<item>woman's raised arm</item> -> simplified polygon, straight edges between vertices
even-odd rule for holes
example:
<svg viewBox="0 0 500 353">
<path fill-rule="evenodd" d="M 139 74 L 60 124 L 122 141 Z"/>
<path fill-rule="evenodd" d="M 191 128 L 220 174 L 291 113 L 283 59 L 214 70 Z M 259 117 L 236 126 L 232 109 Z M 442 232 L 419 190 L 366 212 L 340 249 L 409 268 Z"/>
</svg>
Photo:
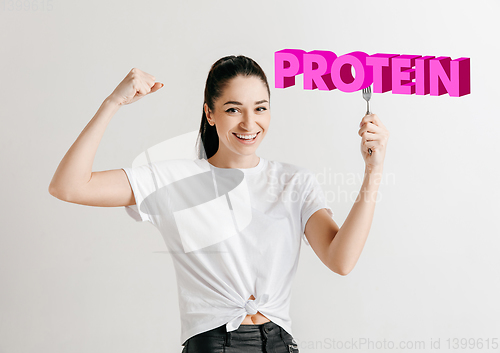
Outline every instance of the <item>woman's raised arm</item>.
<svg viewBox="0 0 500 353">
<path fill-rule="evenodd" d="M 62 159 L 55 173 L 49 186 L 49 193 L 59 199 L 69 202 L 93 206 L 123 206 L 135 204 L 132 191 L 125 173 L 122 169 L 97 172 L 92 172 L 92 167 L 96 152 L 105 130 L 111 119 L 121 106 L 135 102 L 146 95 L 163 87 L 162 83 L 156 82 L 154 77 L 134 67 L 116 88 L 111 95 L 106 98 L 95 115 L 83 130 Z"/>
</svg>

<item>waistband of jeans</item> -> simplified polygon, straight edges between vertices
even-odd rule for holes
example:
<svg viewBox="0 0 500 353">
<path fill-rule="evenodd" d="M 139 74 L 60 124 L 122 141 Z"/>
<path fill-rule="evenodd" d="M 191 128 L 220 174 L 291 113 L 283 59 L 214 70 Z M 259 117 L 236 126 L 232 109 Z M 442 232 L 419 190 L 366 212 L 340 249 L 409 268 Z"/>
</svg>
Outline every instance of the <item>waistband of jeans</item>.
<svg viewBox="0 0 500 353">
<path fill-rule="evenodd" d="M 263 329 L 267 333 L 279 333 L 281 328 L 281 327 L 274 322 L 270 321 L 262 324 L 249 324 L 251 325 L 246 324 L 240 325 L 236 330 L 228 331 L 232 334 L 257 332 L 260 333 Z M 222 334 L 226 334 L 227 332 L 226 328 L 226 324 L 220 326 L 210 330 L 201 334 L 215 334 L 217 335 Z"/>
</svg>

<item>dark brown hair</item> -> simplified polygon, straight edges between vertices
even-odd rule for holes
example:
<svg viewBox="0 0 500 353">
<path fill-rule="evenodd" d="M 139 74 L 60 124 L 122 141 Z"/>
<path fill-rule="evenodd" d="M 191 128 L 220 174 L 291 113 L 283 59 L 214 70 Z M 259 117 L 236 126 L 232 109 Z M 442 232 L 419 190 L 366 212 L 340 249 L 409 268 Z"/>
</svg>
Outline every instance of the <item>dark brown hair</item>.
<svg viewBox="0 0 500 353">
<path fill-rule="evenodd" d="M 252 59 L 242 55 L 236 56 L 232 55 L 221 58 L 213 64 L 208 74 L 204 94 L 204 103 L 206 103 L 212 112 L 214 109 L 214 103 L 222 94 L 229 81 L 239 75 L 246 76 L 255 76 L 261 79 L 266 86 L 270 97 L 270 91 L 266 75 L 260 66 Z M 215 125 L 211 126 L 208 122 L 204 108 L 203 110 L 201 122 L 197 143 L 198 147 L 198 159 L 209 159 L 218 151 L 219 141 Z M 202 143 L 200 145 L 200 138 Z"/>
</svg>

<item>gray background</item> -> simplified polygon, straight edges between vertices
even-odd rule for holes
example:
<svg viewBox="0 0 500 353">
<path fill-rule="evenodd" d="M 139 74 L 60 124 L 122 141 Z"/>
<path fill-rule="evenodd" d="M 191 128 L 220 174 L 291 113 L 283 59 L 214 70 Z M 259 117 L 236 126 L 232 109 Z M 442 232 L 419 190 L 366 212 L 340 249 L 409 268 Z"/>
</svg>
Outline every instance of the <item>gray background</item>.
<svg viewBox="0 0 500 353">
<path fill-rule="evenodd" d="M 130 167 L 134 158 L 150 146 L 200 128 L 205 78 L 212 63 L 224 55 L 241 54 L 254 58 L 267 73 L 270 85 L 274 87 L 274 52 L 285 48 L 334 51 L 338 56 L 351 52 L 412 54 L 471 58 L 472 94 L 463 97 L 374 94 L 371 107 L 390 131 L 380 196 L 369 237 L 356 268 L 345 278 L 330 271 L 310 248 L 303 246 L 298 273 L 294 282 L 291 311 L 294 333 L 301 352 L 332 352 L 329 341 L 394 343 L 395 349 L 371 348 L 377 351 L 431 351 L 430 341 L 440 341 L 440 351 L 449 351 L 447 339 L 500 340 L 498 229 L 498 126 L 497 69 L 500 1 L 319 1 L 59 1 L 50 1 L 51 8 L 34 10 L 35 0 L 23 2 L 24 9 L 7 0 L 0 3 L 0 34 L 2 82 L 0 89 L 2 189 L 0 252 L 0 352 L 181 352 L 177 290 L 173 266 L 160 234 L 151 224 L 134 222 L 122 208 L 94 208 L 63 202 L 48 194 L 48 185 L 61 159 L 104 100 L 134 66 L 149 73 L 166 85 L 158 92 L 119 110 L 107 128 L 94 161 L 93 171 Z M 322 183 L 337 224 L 342 225 L 360 188 L 364 165 L 359 148 L 358 126 L 366 106 L 359 93 L 304 91 L 300 75 L 295 86 L 284 90 L 271 88 L 271 127 L 257 154 L 266 158 L 303 166 L 337 180 Z M 415 349 L 416 341 L 424 341 L 425 349 Z M 398 349 L 401 342 L 414 349 Z"/>
</svg>

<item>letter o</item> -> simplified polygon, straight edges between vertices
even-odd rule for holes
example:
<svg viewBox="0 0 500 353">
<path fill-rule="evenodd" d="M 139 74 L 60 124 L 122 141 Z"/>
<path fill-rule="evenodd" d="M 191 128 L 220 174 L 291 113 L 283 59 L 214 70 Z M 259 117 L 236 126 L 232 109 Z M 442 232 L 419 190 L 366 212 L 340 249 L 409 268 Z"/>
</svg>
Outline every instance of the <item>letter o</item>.
<svg viewBox="0 0 500 353">
<path fill-rule="evenodd" d="M 357 51 L 358 52 L 353 52 L 341 56 L 333 61 L 330 74 L 334 84 L 340 91 L 347 92 L 353 92 L 358 91 L 367 87 L 373 83 L 373 71 L 371 66 L 367 66 L 366 63 L 367 54 L 363 52 Z M 355 77 L 352 76 L 350 66 L 353 66 L 355 71 Z"/>
</svg>

